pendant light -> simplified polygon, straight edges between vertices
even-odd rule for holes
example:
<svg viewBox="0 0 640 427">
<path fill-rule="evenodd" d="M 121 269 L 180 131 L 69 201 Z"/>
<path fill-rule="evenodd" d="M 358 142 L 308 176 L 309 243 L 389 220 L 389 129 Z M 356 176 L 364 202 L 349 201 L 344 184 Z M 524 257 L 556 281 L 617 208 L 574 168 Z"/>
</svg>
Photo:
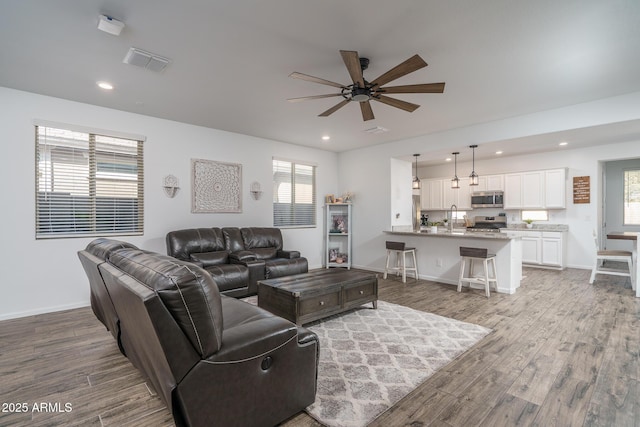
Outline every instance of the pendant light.
<svg viewBox="0 0 640 427">
<path fill-rule="evenodd" d="M 477 173 L 475 171 L 475 148 L 477 148 L 477 145 L 471 145 L 468 147 L 472 148 L 473 152 L 472 171 L 472 172 L 469 177 L 470 179 L 470 186 L 477 186 L 479 183 L 479 177 Z"/>
<path fill-rule="evenodd" d="M 420 156 L 420 154 L 414 154 L 415 160 L 415 174 L 413 178 L 412 185 L 412 189 L 417 190 L 421 188 L 421 183 L 418 177 L 417 170 L 417 166 L 418 156 Z"/>
<path fill-rule="evenodd" d="M 451 154 L 455 155 L 454 156 L 454 176 L 452 180 L 451 181 L 451 188 L 454 189 L 459 189 L 460 187 L 459 179 L 457 175 L 457 155 L 461 153 L 455 152 Z"/>
</svg>

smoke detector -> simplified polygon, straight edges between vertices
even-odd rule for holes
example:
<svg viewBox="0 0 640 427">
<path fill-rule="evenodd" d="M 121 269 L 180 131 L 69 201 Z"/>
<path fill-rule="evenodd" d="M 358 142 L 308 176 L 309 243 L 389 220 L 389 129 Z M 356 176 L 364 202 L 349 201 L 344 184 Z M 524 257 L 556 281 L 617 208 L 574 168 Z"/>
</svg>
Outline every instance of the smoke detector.
<svg viewBox="0 0 640 427">
<path fill-rule="evenodd" d="M 117 36 L 120 34 L 125 25 L 124 23 L 106 15 L 100 15 L 98 21 L 98 29 L 107 33 Z"/>
<path fill-rule="evenodd" d="M 132 47 L 130 48 L 123 61 L 124 63 L 148 69 L 152 71 L 159 72 L 163 71 L 170 61 L 169 59 L 156 54 Z"/>
</svg>

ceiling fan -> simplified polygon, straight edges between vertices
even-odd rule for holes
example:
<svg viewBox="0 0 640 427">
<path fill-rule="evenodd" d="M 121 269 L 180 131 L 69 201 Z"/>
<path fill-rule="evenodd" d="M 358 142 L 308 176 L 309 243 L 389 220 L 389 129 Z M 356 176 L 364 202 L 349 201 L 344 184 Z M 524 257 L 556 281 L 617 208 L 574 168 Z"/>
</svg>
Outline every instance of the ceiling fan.
<svg viewBox="0 0 640 427">
<path fill-rule="evenodd" d="M 417 54 L 408 59 L 370 82 L 364 79 L 362 72 L 368 68 L 369 58 L 360 58 L 356 51 L 347 51 L 341 50 L 340 52 L 352 80 L 354 84 L 344 85 L 316 77 L 296 72 L 291 73 L 289 77 L 331 86 L 341 89 L 341 93 L 319 95 L 287 99 L 292 102 L 340 96 L 344 98 L 341 102 L 320 114 L 321 117 L 327 117 L 350 102 L 354 101 L 359 103 L 364 121 L 375 119 L 369 100 L 374 100 L 410 112 L 416 110 L 419 105 L 386 96 L 386 94 L 407 93 L 443 93 L 445 82 L 436 83 L 383 87 L 387 83 L 427 66 L 426 62 Z"/>
</svg>

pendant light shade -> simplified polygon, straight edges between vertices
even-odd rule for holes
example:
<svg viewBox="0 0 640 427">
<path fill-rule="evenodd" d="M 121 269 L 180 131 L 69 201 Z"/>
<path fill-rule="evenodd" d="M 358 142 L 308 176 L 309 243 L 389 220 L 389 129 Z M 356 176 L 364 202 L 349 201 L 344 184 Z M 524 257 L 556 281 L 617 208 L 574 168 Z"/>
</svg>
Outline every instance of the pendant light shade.
<svg viewBox="0 0 640 427">
<path fill-rule="evenodd" d="M 451 181 L 451 188 L 454 189 L 459 189 L 460 187 L 460 181 L 457 175 L 457 156 L 460 152 L 456 152 L 452 153 L 454 156 L 454 176 L 452 180 Z"/>
<path fill-rule="evenodd" d="M 417 166 L 418 156 L 420 156 L 420 154 L 414 154 L 415 160 L 415 174 L 413 178 L 412 185 L 412 189 L 417 190 L 421 189 L 421 183 L 418 177 L 417 170 Z"/>
<path fill-rule="evenodd" d="M 473 152 L 472 171 L 469 177 L 470 179 L 470 186 L 477 186 L 479 183 L 479 177 L 477 173 L 475 171 L 475 148 L 477 148 L 477 145 L 471 145 L 468 147 L 472 148 Z"/>
</svg>

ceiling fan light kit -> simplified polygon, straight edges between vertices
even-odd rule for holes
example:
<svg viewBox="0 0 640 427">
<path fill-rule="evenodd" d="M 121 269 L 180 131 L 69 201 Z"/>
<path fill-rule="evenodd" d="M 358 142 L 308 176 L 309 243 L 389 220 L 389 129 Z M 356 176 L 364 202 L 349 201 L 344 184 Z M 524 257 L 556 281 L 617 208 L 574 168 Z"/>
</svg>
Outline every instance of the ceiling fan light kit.
<svg viewBox="0 0 640 427">
<path fill-rule="evenodd" d="M 341 50 L 340 52 L 353 83 L 345 85 L 297 72 L 290 73 L 290 77 L 325 85 L 331 86 L 341 89 L 341 93 L 328 94 L 289 99 L 290 102 L 294 102 L 340 96 L 344 98 L 340 103 L 321 113 L 319 117 L 327 117 L 350 102 L 359 102 L 364 122 L 375 118 L 370 103 L 371 99 L 405 111 L 412 112 L 419 108 L 419 105 L 386 96 L 385 94 L 408 93 L 443 93 L 445 82 L 438 83 L 407 85 L 391 87 L 383 87 L 383 85 L 427 66 L 426 62 L 417 54 L 388 71 L 371 82 L 364 79 L 363 71 L 367 69 L 369 64 L 369 59 L 359 57 L 358 52 Z"/>
</svg>

